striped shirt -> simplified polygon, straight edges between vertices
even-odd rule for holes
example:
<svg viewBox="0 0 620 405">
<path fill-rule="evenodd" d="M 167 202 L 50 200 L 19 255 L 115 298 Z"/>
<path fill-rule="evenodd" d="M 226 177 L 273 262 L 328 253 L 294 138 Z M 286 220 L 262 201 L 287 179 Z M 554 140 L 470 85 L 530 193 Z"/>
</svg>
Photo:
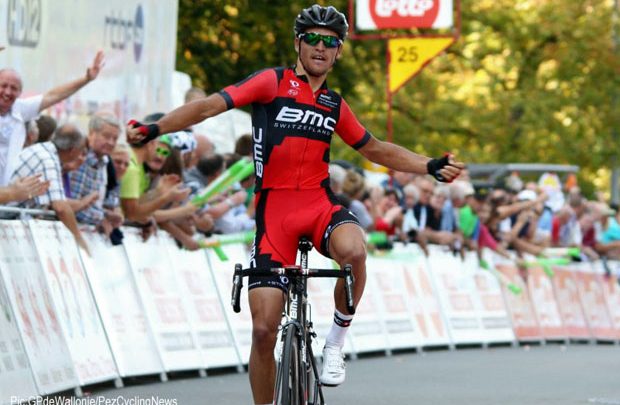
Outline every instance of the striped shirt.
<svg viewBox="0 0 620 405">
<path fill-rule="evenodd" d="M 65 197 L 62 179 L 61 164 L 57 149 L 52 142 L 44 142 L 35 144 L 22 150 L 18 157 L 17 161 L 18 165 L 12 176 L 12 181 L 37 174 L 42 172 L 42 180 L 50 181 L 49 189 L 42 195 L 19 203 L 18 206 L 22 207 L 33 208 L 48 207 L 54 201 L 64 201 Z"/>
<path fill-rule="evenodd" d="M 99 196 L 98 200 L 91 206 L 76 213 L 76 218 L 79 222 L 93 224 L 99 224 L 104 218 L 103 201 L 105 197 L 107 180 L 107 166 L 108 156 L 104 156 L 100 158 L 92 150 L 87 153 L 85 162 L 76 170 L 69 173 L 71 197 L 75 199 L 80 199 L 88 195 L 93 192 L 97 192 Z"/>
</svg>

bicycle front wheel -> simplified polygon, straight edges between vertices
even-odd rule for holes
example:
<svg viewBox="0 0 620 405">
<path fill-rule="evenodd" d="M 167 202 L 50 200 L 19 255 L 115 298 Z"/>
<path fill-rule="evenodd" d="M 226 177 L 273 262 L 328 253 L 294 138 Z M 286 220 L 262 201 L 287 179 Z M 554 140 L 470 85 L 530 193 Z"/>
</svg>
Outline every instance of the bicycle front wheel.
<svg viewBox="0 0 620 405">
<path fill-rule="evenodd" d="M 274 396 L 276 405 L 304 405 L 306 396 L 305 393 L 304 375 L 302 370 L 303 366 L 300 356 L 298 329 L 294 324 L 288 324 L 282 332 L 282 337 L 283 345 L 281 358 L 277 368 L 275 389 Z"/>
</svg>

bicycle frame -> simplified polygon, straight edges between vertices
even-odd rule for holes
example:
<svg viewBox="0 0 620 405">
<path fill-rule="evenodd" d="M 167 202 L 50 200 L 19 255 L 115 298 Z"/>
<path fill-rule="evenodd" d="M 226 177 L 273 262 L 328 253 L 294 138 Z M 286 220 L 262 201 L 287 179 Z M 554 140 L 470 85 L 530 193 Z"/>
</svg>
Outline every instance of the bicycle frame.
<svg viewBox="0 0 620 405">
<path fill-rule="evenodd" d="M 319 379 L 318 370 L 312 349 L 312 339 L 316 337 L 311 320 L 311 308 L 307 296 L 307 277 L 292 277 L 289 281 L 288 295 L 283 316 L 284 321 L 282 325 L 282 342 L 284 346 L 288 333 L 294 333 L 300 357 L 300 379 L 299 384 L 303 398 L 300 398 L 302 404 L 325 405 L 324 397 Z M 300 269 L 308 268 L 308 252 L 312 248 L 311 244 L 305 244 L 303 240 L 300 244 Z M 288 365 L 283 363 L 281 356 L 278 367 L 281 374 Z M 279 388 L 276 383 L 273 395 L 277 397 Z"/>
<path fill-rule="evenodd" d="M 284 275 L 289 278 L 287 298 L 283 313 L 283 321 L 280 327 L 282 332 L 281 339 L 283 349 L 278 360 L 274 391 L 275 405 L 325 405 L 318 370 L 312 348 L 312 339 L 316 337 L 311 320 L 311 311 L 307 295 L 307 277 L 327 277 L 344 278 L 347 308 L 352 315 L 356 312 L 353 303 L 353 278 L 350 265 L 345 265 L 342 270 L 324 269 L 308 269 L 308 253 L 312 248 L 312 243 L 306 239 L 302 239 L 299 244 L 300 256 L 300 265 L 280 268 L 258 269 L 243 269 L 240 264 L 235 265 L 231 302 L 235 312 L 240 312 L 240 292 L 243 284 L 242 278 L 249 275 L 260 276 Z M 283 387 L 284 382 L 287 386 Z"/>
</svg>

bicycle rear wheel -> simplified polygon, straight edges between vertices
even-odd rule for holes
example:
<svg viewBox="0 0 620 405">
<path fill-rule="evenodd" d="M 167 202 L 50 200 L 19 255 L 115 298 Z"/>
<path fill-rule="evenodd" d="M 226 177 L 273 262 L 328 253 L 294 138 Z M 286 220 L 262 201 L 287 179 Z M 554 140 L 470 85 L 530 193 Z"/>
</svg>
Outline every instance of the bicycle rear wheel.
<svg viewBox="0 0 620 405">
<path fill-rule="evenodd" d="M 300 357 L 299 347 L 298 328 L 292 324 L 288 324 L 282 332 L 283 345 L 281 359 L 277 367 L 274 397 L 275 399 L 274 404 L 279 405 L 303 405 L 305 401 L 304 376 L 302 372 L 302 363 Z"/>
</svg>

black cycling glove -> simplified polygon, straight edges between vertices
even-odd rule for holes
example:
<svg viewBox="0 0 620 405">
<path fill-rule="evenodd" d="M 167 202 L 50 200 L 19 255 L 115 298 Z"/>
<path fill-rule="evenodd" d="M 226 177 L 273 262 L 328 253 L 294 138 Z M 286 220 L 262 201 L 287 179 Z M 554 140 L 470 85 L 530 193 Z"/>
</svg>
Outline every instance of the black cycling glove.
<svg viewBox="0 0 620 405">
<path fill-rule="evenodd" d="M 131 120 L 127 123 L 133 128 L 137 128 L 140 133 L 144 135 L 143 139 L 132 144 L 136 145 L 144 145 L 152 140 L 157 138 L 160 133 L 158 125 L 154 123 L 145 125 L 135 120 Z"/>
<path fill-rule="evenodd" d="M 451 182 L 441 175 L 440 170 L 445 167 L 449 165 L 449 155 L 447 154 L 442 157 L 443 158 L 437 159 L 430 159 L 427 163 L 427 169 L 428 173 L 434 177 L 437 181 L 442 182 Z"/>
</svg>

